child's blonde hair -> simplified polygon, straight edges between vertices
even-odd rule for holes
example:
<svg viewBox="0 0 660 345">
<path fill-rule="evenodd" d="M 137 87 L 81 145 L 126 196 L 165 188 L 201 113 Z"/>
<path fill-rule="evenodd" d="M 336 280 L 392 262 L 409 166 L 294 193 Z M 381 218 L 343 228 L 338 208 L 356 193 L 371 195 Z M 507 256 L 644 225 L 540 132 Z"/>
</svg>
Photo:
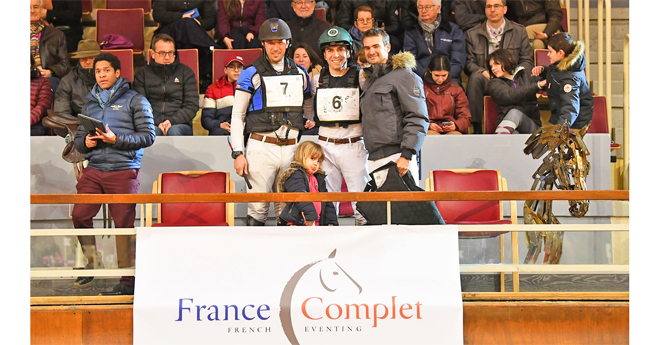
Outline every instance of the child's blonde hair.
<svg viewBox="0 0 660 345">
<path fill-rule="evenodd" d="M 313 159 L 318 159 L 321 164 L 325 158 L 325 156 L 322 147 L 318 144 L 309 140 L 304 142 L 300 143 L 294 154 L 293 161 L 298 163 L 304 166 L 304 162 L 306 158 L 310 157 Z"/>
</svg>

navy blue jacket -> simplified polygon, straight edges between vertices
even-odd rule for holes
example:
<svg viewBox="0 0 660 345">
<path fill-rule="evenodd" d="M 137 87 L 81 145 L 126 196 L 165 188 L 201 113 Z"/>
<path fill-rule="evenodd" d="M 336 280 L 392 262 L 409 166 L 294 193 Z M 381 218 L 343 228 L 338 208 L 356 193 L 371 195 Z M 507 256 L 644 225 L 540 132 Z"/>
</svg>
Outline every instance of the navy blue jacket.
<svg viewBox="0 0 660 345">
<path fill-rule="evenodd" d="M 317 214 L 316 210 L 312 202 L 288 202 L 280 214 L 280 218 L 286 223 L 291 222 L 300 225 L 304 225 L 304 219 L 308 221 L 319 220 L 319 224 L 323 226 L 329 224 L 338 225 L 337 214 L 333 202 L 323 202 L 321 205 L 321 215 Z M 308 175 L 303 166 L 294 162 L 291 167 L 284 171 L 278 183 L 278 192 L 310 192 Z M 325 178 L 325 174 L 321 169 L 314 174 L 317 180 L 319 192 L 327 192 Z M 306 218 L 303 219 L 303 213 Z"/>
<path fill-rule="evenodd" d="M 116 143 L 112 145 L 99 141 L 96 147 L 88 148 L 85 144 L 85 138 L 88 133 L 81 123 L 76 134 L 74 145 L 79 152 L 85 154 L 85 158 L 90 162 L 87 166 L 104 172 L 140 168 L 145 147 L 151 146 L 155 140 L 155 130 L 151 105 L 144 96 L 131 89 L 129 81 L 120 77 L 117 81 L 119 84 L 115 93 L 103 108 L 93 95 L 99 88 L 97 83 L 87 97 L 87 102 L 81 114 L 100 120 L 104 126 L 107 124 L 112 132 L 116 135 Z"/>
<path fill-rule="evenodd" d="M 422 78 L 428 66 L 432 55 L 442 54 L 450 58 L 452 78 L 460 80 L 462 70 L 465 66 L 467 57 L 466 53 L 465 38 L 464 32 L 455 24 L 445 19 L 443 19 L 434 33 L 434 48 L 430 53 L 425 41 L 422 29 L 418 23 L 406 30 L 403 45 L 403 50 L 410 52 L 416 57 L 417 65 L 415 72 Z"/>
<path fill-rule="evenodd" d="M 551 114 L 549 123 L 562 125 L 566 120 L 573 129 L 581 129 L 591 121 L 593 116 L 593 97 L 587 81 L 586 75 L 584 71 L 586 67 L 586 60 L 584 54 L 584 43 L 578 41 L 577 45 L 573 52 L 561 60 L 544 69 L 542 75 L 547 81 L 546 89 L 548 94 Z"/>
</svg>

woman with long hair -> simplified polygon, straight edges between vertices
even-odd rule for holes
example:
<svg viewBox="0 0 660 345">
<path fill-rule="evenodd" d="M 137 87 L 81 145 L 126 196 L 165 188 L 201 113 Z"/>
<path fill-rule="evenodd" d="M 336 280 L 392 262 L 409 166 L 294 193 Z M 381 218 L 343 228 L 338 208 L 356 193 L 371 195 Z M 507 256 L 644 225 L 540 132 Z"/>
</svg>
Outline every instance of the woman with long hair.
<svg viewBox="0 0 660 345">
<path fill-rule="evenodd" d="M 487 92 L 496 104 L 498 110 L 497 127 L 494 134 L 512 134 L 516 133 L 531 134 L 541 126 L 541 122 L 536 93 L 541 89 L 542 85 L 532 78 L 530 71 L 521 66 L 517 66 L 510 52 L 505 49 L 498 49 L 490 54 L 487 59 L 493 76 L 488 84 Z"/>
<path fill-rule="evenodd" d="M 294 48 L 290 50 L 289 57 L 293 59 L 296 63 L 306 69 L 308 72 L 311 80 L 315 74 L 319 74 L 322 68 L 323 62 L 316 52 L 306 43 L 300 42 Z"/>
<path fill-rule="evenodd" d="M 449 58 L 443 54 L 438 54 L 431 57 L 428 68 L 424 75 L 423 80 L 430 123 L 428 133 L 431 134 L 467 134 L 469 125 L 471 121 L 471 115 L 467 98 L 462 88 L 453 82 L 450 71 L 451 65 Z"/>
</svg>

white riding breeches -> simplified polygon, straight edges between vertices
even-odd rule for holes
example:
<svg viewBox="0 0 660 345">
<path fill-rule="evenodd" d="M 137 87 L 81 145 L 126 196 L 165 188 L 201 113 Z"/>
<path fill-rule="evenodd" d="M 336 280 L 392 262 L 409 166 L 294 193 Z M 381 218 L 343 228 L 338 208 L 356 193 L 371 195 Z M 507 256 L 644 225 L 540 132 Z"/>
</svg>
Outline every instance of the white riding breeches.
<svg viewBox="0 0 660 345">
<path fill-rule="evenodd" d="M 363 192 L 366 185 L 369 179 L 367 168 L 367 158 L 368 154 L 363 141 L 358 141 L 354 143 L 338 144 L 319 140 L 319 143 L 323 149 L 325 157 L 321 167 L 327 173 L 326 181 L 328 192 L 341 192 L 342 178 L 346 181 L 347 188 L 349 192 Z M 366 221 L 356 209 L 356 202 L 354 201 L 352 205 L 356 221 L 358 225 L 366 224 Z M 335 202 L 335 208 L 339 213 L 339 202 Z"/>
<path fill-rule="evenodd" d="M 253 188 L 246 191 L 249 193 L 271 193 L 277 191 L 277 186 L 281 173 L 288 168 L 289 168 L 298 144 L 285 146 L 280 146 L 275 144 L 267 143 L 250 138 L 246 148 L 246 158 L 248 165 L 248 177 Z M 257 220 L 265 223 L 268 216 L 269 208 L 269 203 L 265 202 L 248 203 L 248 209 L 247 214 Z M 275 216 L 278 217 L 285 203 L 274 202 L 274 208 Z"/>
</svg>

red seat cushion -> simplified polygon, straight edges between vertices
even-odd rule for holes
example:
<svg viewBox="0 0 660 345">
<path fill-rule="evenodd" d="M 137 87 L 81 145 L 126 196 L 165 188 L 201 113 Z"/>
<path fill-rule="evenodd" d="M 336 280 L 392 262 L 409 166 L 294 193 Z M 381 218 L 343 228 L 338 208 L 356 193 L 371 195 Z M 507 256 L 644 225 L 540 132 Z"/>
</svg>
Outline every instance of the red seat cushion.
<svg viewBox="0 0 660 345">
<path fill-rule="evenodd" d="M 222 222 L 210 224 L 203 224 L 190 220 L 186 220 L 180 223 L 155 223 L 151 226 L 154 227 L 174 227 L 193 226 L 229 226 L 229 224 L 225 222 Z"/>
<path fill-rule="evenodd" d="M 161 206 L 161 224 L 168 224 L 160 226 L 190 226 L 217 225 L 226 224 L 226 212 L 225 203 L 163 203 Z M 226 185 L 227 173 L 221 172 L 211 172 L 198 176 L 189 176 L 178 173 L 168 173 L 162 174 L 161 185 L 161 193 L 165 194 L 174 193 L 226 193 Z"/>
<path fill-rule="evenodd" d="M 504 220 L 500 218 L 500 201 L 436 201 L 436 204 L 446 224 L 471 225 L 511 224 L 510 220 Z M 464 174 L 446 170 L 437 170 L 433 172 L 434 191 L 499 191 L 499 175 L 497 171 L 493 170 L 481 170 Z M 493 237 L 508 231 L 496 233 L 486 232 L 460 233 L 460 237 Z"/>
</svg>

